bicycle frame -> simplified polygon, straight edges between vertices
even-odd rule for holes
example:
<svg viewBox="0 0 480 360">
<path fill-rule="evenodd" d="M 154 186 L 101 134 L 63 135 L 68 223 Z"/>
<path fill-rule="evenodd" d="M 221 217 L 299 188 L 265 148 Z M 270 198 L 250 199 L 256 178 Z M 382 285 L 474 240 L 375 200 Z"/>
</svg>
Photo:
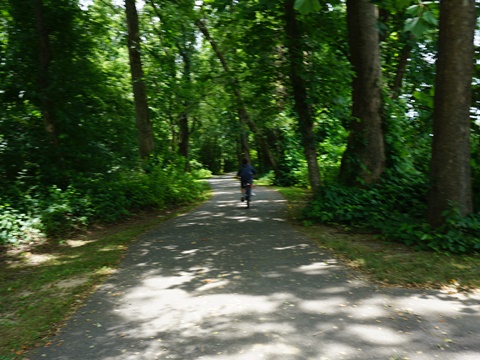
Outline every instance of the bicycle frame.
<svg viewBox="0 0 480 360">
<path fill-rule="evenodd" d="M 247 207 L 248 208 L 250 207 L 251 193 L 252 188 L 250 183 L 248 183 L 244 185 L 245 193 L 245 199 Z"/>
</svg>

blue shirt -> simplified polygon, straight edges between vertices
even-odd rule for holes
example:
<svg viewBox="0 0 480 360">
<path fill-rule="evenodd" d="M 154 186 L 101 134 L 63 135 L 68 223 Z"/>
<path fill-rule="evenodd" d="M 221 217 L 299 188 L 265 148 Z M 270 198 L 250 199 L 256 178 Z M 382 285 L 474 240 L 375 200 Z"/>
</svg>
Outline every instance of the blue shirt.
<svg viewBox="0 0 480 360">
<path fill-rule="evenodd" d="M 244 182 L 251 182 L 253 181 L 253 177 L 256 173 L 254 167 L 249 164 L 243 164 L 240 168 L 237 173 L 237 176 L 240 177 L 241 181 Z"/>
</svg>

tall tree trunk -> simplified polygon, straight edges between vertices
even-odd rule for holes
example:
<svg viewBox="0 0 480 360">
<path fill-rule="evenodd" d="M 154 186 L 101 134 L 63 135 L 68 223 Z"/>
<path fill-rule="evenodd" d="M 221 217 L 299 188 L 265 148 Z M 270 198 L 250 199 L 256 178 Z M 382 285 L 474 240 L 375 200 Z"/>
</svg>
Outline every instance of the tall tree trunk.
<svg viewBox="0 0 480 360">
<path fill-rule="evenodd" d="M 340 179 L 345 183 L 350 185 L 363 184 L 372 184 L 379 180 L 385 169 L 386 159 L 382 116 L 381 73 L 379 47 L 379 34 L 376 28 L 377 23 L 375 6 L 368 0 L 347 0 L 347 14 L 348 32 L 351 60 L 355 73 L 352 85 L 352 118 L 347 148 L 343 156 L 340 173 Z"/>
<path fill-rule="evenodd" d="M 440 4 L 440 25 L 437 70 L 435 89 L 433 137 L 431 167 L 431 178 L 432 184 L 428 202 L 429 221 L 432 226 L 440 226 L 443 222 L 443 213 L 452 206 L 458 207 L 462 214 L 467 214 L 473 211 L 470 157 L 470 121 L 469 114 L 471 102 L 471 88 L 474 59 L 474 35 L 476 16 L 474 0 L 467 0 L 456 2 L 442 0 Z"/>
<path fill-rule="evenodd" d="M 44 128 L 49 142 L 55 150 L 58 146 L 58 138 L 55 114 L 55 107 L 49 93 L 50 81 L 49 75 L 50 73 L 51 56 L 49 35 L 48 28 L 45 22 L 43 4 L 43 0 L 34 0 L 34 6 L 35 20 L 38 36 L 38 58 L 39 62 L 38 83 L 38 91 L 40 98 L 40 106 L 44 124 Z"/>
<path fill-rule="evenodd" d="M 402 84 L 407 67 L 408 62 L 412 50 L 412 46 L 410 44 L 406 44 L 402 49 L 399 55 L 398 60 L 397 69 L 395 74 L 394 81 L 391 87 L 391 98 L 397 99 L 401 92 Z"/>
<path fill-rule="evenodd" d="M 237 111 L 241 125 L 246 126 L 253 132 L 260 143 L 263 152 L 268 159 L 276 177 L 280 177 L 280 173 L 274 156 L 262 132 L 251 119 L 245 106 L 244 100 L 242 95 L 240 83 L 236 77 L 231 73 L 227 62 L 225 58 L 214 40 L 211 36 L 205 24 L 202 20 L 197 20 L 196 25 L 211 45 L 225 72 L 229 77 L 233 91 L 237 104 Z M 245 157 L 250 161 L 250 157 L 247 136 L 242 135 L 241 143 Z"/>
<path fill-rule="evenodd" d="M 179 127 L 180 131 L 179 138 L 179 154 L 186 158 L 186 171 L 190 171 L 189 160 L 190 130 L 189 129 L 188 115 L 190 104 L 187 96 L 183 103 L 184 108 L 179 117 Z M 186 42 L 180 46 L 176 46 L 180 49 L 180 53 L 183 59 L 184 65 L 184 82 L 189 88 L 192 81 L 191 78 L 191 49 L 188 48 L 189 45 Z"/>
<path fill-rule="evenodd" d="M 149 117 L 149 112 L 145 87 L 143 79 L 143 71 L 141 59 L 139 27 L 138 22 L 138 16 L 135 4 L 135 0 L 125 0 L 126 15 L 128 30 L 128 38 L 127 40 L 129 56 L 134 99 L 136 118 L 136 122 L 138 134 L 140 155 L 143 160 L 153 153 L 154 147 L 154 138 L 152 124 Z"/>
<path fill-rule="evenodd" d="M 316 194 L 321 186 L 321 180 L 317 156 L 316 144 L 314 132 L 314 124 L 311 106 L 308 104 L 306 84 L 302 75 L 304 72 L 304 62 L 302 45 L 301 32 L 296 16 L 294 6 L 296 0 L 284 0 L 286 41 L 288 49 L 288 57 L 290 65 L 290 79 L 293 90 L 294 101 L 295 103 L 294 108 L 298 119 L 301 132 L 303 148 L 308 167 L 309 181 L 313 193 Z"/>
</svg>

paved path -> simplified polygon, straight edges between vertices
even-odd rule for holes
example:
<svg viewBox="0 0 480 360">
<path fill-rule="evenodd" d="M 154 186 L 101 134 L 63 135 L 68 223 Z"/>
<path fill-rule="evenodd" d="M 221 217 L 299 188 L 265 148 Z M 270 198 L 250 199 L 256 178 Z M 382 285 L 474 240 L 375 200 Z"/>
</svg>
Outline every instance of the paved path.
<svg viewBox="0 0 480 360">
<path fill-rule="evenodd" d="M 251 209 L 246 209 L 239 199 L 237 181 L 225 176 L 209 180 L 216 193 L 211 200 L 187 214 L 163 223 L 132 246 L 118 271 L 96 292 L 69 322 L 50 347 L 39 349 L 32 359 L 98 360 L 155 359 L 268 360 L 343 359 L 388 360 L 411 359 L 480 359 L 480 298 L 448 295 L 440 292 L 409 291 L 398 289 L 380 289 L 355 278 L 331 255 L 320 250 L 285 221 L 286 203 L 278 193 L 270 189 L 257 187 Z"/>
</svg>

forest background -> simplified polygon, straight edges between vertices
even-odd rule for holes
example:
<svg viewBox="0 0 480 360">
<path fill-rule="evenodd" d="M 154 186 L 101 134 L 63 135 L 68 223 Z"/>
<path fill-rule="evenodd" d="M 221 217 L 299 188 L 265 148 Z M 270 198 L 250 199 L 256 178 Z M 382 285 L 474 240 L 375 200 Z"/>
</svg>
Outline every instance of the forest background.
<svg viewBox="0 0 480 360">
<path fill-rule="evenodd" d="M 476 253 L 480 247 L 480 139 L 478 53 L 474 43 L 478 11 L 475 1 L 359 0 L 260 0 L 250 1 L 206 0 L 90 1 L 66 0 L 1 1 L 0 6 L 0 188 L 0 243 L 9 246 L 40 241 L 57 241 L 68 234 L 96 224 L 116 221 L 140 210 L 178 206 L 198 199 L 203 189 L 197 178 L 236 170 L 240 160 L 246 156 L 272 185 L 308 187 L 313 197 L 303 214 L 304 223 L 337 223 L 363 228 L 416 248 L 455 253 Z"/>
</svg>

